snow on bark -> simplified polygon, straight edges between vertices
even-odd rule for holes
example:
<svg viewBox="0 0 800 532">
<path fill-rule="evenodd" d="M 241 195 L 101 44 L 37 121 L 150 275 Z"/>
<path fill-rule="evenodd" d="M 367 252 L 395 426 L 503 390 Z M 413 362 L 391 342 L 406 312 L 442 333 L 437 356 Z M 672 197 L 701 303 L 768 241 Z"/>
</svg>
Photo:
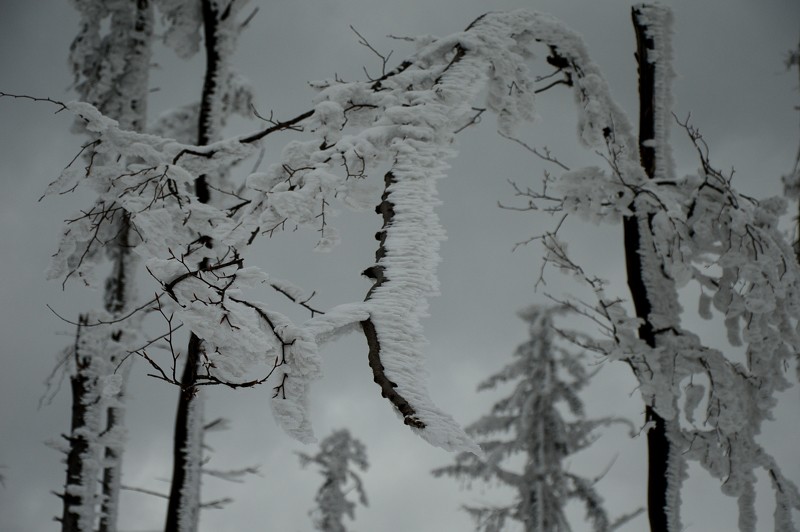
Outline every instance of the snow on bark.
<svg viewBox="0 0 800 532">
<path fill-rule="evenodd" d="M 116 118 L 124 129 L 143 130 L 147 104 L 151 42 L 153 26 L 153 12 L 150 0 L 138 0 L 131 2 L 106 2 L 95 0 L 71 0 L 81 16 L 80 24 L 81 28 L 70 48 L 70 66 L 75 74 L 77 91 L 83 100 L 94 103 L 103 114 Z M 110 21 L 107 33 L 101 31 L 101 25 L 104 20 Z"/>
<path fill-rule="evenodd" d="M 181 452 L 185 457 L 186 466 L 183 472 L 183 478 L 178 487 L 181 493 L 180 499 L 181 503 L 177 511 L 177 532 L 195 532 L 198 527 L 201 504 L 200 499 L 202 468 L 203 422 L 203 396 L 196 396 L 189 404 L 185 426 L 187 436 Z"/>
<path fill-rule="evenodd" d="M 119 455 L 111 457 L 103 456 L 104 449 L 121 449 L 121 444 L 124 439 L 124 430 L 120 424 L 115 424 L 112 430 L 104 430 L 107 413 L 110 409 L 121 410 L 120 393 L 125 371 L 117 373 L 117 363 L 123 359 L 129 341 L 134 340 L 131 335 L 113 336 L 114 326 L 98 324 L 111 318 L 107 313 L 93 312 L 80 317 L 74 345 L 65 354 L 73 394 L 71 431 L 67 438 L 69 445 L 67 451 L 67 478 L 63 495 L 64 504 L 61 521 L 63 530 L 82 532 L 94 530 L 97 518 L 109 520 L 109 516 L 100 512 L 114 512 L 116 508 L 116 499 L 114 491 L 103 492 L 103 496 L 113 496 L 112 500 L 105 500 L 101 495 L 99 482 L 104 469 L 118 470 Z"/>
<path fill-rule="evenodd" d="M 190 335 L 181 379 L 174 433 L 172 482 L 168 504 L 165 528 L 168 532 L 190 532 L 197 529 L 201 506 L 200 502 L 203 436 L 202 402 L 203 394 L 198 384 L 198 373 L 206 362 L 207 347 L 194 331 Z M 237 15 L 244 2 L 230 2 L 225 5 L 215 0 L 202 0 L 200 4 L 202 17 L 206 66 L 201 100 L 197 109 L 193 139 L 201 147 L 221 137 L 223 127 L 231 112 L 239 110 L 250 103 L 250 92 L 232 84 L 233 76 L 229 64 L 240 28 Z M 223 197 L 228 193 L 227 174 L 231 168 L 223 167 L 211 173 L 199 173 L 191 184 L 193 193 L 200 205 L 213 204 L 218 208 L 225 208 L 219 197 L 212 197 L 212 189 Z M 197 244 L 213 249 L 213 239 L 199 231 Z M 198 264 L 179 260 L 184 266 L 202 269 L 212 262 L 204 257 Z M 173 116 L 157 124 L 162 128 L 176 122 Z M 195 107 L 180 109 L 179 114 L 191 112 Z M 175 136 L 188 133 L 179 127 Z M 223 258 L 215 257 L 218 265 Z M 234 261 L 240 267 L 242 262 Z"/>
<path fill-rule="evenodd" d="M 673 68 L 672 35 L 673 14 L 667 6 L 640 4 L 634 7 L 633 15 L 638 24 L 644 29 L 647 50 L 646 61 L 654 66 L 652 117 L 646 117 L 653 122 L 653 139 L 641 139 L 642 149 L 654 151 L 655 161 L 653 179 L 673 179 L 674 165 L 669 137 L 671 125 L 674 121 L 672 116 L 673 102 L 671 87 L 675 74 Z"/>
</svg>

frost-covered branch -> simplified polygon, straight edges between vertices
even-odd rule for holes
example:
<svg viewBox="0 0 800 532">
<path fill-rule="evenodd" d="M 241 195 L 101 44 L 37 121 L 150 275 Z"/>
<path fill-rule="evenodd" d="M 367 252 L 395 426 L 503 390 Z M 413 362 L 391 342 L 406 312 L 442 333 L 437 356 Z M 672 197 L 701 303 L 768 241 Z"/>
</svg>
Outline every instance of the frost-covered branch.
<svg viewBox="0 0 800 532">
<path fill-rule="evenodd" d="M 420 322 L 437 287 L 435 271 L 442 232 L 436 216 L 436 182 L 444 173 L 456 130 L 473 120 L 476 107 L 498 114 L 501 132 L 508 135 L 517 123 L 532 116 L 537 80 L 527 72 L 527 61 L 538 41 L 546 48 L 550 64 L 569 78 L 579 113 L 579 136 L 584 145 L 603 152 L 609 171 L 593 167 L 573 170 L 555 181 L 548 191 L 567 211 L 614 221 L 636 212 L 638 223 L 654 236 L 646 245 L 669 278 L 680 284 L 688 275 L 714 294 L 723 308 L 771 301 L 757 294 L 776 288 L 793 294 L 791 270 L 768 258 L 782 249 L 770 223 L 778 205 L 756 204 L 720 188 L 708 174 L 697 182 L 672 179 L 667 170 L 650 180 L 639 160 L 639 147 L 628 120 L 611 98 L 606 84 L 578 36 L 550 17 L 525 11 L 484 15 L 462 32 L 443 38 L 417 40 L 418 52 L 375 80 L 345 83 L 336 78 L 312 84 L 318 90 L 313 109 L 255 133 L 200 146 L 125 130 L 84 104 L 68 103 L 67 107 L 86 121 L 98 154 L 87 179 L 104 194 L 104 205 L 119 205 L 129 214 L 142 240 L 138 248 L 169 302 L 169 313 L 203 339 L 203 374 L 209 382 L 232 385 L 261 382 L 267 374 L 276 393 L 271 405 L 281 426 L 299 440 L 312 441 L 308 391 L 321 374 L 320 344 L 362 322 L 371 324 L 368 363 L 393 408 L 425 439 L 444 448 L 479 451 L 454 421 L 431 404 L 422 368 L 425 344 Z M 299 325 L 249 296 L 252 287 L 272 281 L 266 273 L 237 261 L 256 238 L 289 224 L 319 233 L 318 250 L 329 250 L 339 239 L 329 217 L 336 204 L 362 208 L 377 203 L 371 193 L 373 173 L 387 174 L 392 176 L 381 205 L 392 211 L 380 232 L 376 262 L 364 271 L 376 281 L 364 302 L 340 304 Z M 638 322 L 626 314 L 620 302 L 603 298 L 598 308 L 611 318 L 612 355 L 635 366 L 646 402 L 668 419 L 679 382 L 687 373 L 673 369 L 697 351 L 672 348 L 693 341 L 666 313 L 650 316 L 654 330 L 666 338 L 656 349 L 636 339 Z M 260 140 L 277 131 L 301 133 L 266 170 L 249 175 L 246 188 L 218 186 L 231 203 L 223 207 L 203 203 L 193 184 L 199 175 L 218 175 L 258 149 Z M 55 261 L 57 273 L 89 278 L 91 264 L 79 258 L 94 237 L 92 224 L 76 222 Z M 755 257 L 764 276 L 755 276 L 751 285 L 738 285 L 738 269 L 725 269 L 722 278 L 702 269 L 708 257 L 728 257 L 718 242 L 732 242 L 732 258 Z M 49 192 L 58 193 L 84 181 L 85 169 L 68 170 Z M 560 244 L 553 243 L 549 257 L 560 265 L 570 263 Z M 644 148 L 666 142 L 665 136 L 641 139 Z M 725 198 L 724 210 L 710 210 L 713 197 Z M 729 323 L 740 326 L 748 316 L 740 313 Z M 793 345 L 787 327 L 781 329 L 787 345 Z M 691 367 L 705 374 L 700 362 Z M 487 102 L 475 101 L 485 91 Z M 714 251 L 709 256 L 706 235 Z"/>
</svg>

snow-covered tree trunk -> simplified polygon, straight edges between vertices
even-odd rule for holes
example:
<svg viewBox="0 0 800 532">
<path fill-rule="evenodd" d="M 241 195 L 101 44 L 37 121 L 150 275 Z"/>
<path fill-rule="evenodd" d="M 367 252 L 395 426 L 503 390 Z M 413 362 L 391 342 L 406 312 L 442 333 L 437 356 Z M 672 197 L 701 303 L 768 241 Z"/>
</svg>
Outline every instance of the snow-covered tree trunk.
<svg viewBox="0 0 800 532">
<path fill-rule="evenodd" d="M 143 131 L 146 125 L 149 71 L 153 28 L 153 7 L 150 0 L 136 0 L 134 9 L 128 11 L 129 20 L 112 21 L 111 33 L 123 32 L 127 28 L 133 28 L 127 33 L 128 51 L 126 55 L 127 70 L 124 77 L 120 80 L 122 105 L 128 105 L 131 112 L 121 115 L 121 123 L 136 131 Z M 103 497 L 98 532 L 116 532 L 122 469 L 124 410 L 124 400 L 127 379 L 123 379 L 116 397 L 117 406 L 108 407 L 106 431 L 114 443 L 106 445 L 102 489 Z M 122 218 L 116 245 L 110 248 L 113 259 L 114 269 L 106 284 L 106 310 L 116 317 L 129 313 L 136 300 L 134 282 L 139 260 L 133 252 L 134 236 L 129 214 L 125 213 Z M 114 331 L 118 340 L 123 331 Z M 115 371 L 121 360 L 114 360 Z M 123 93 L 131 90 L 130 94 Z"/>
<path fill-rule="evenodd" d="M 94 531 L 94 522 L 87 519 L 75 526 L 73 506 L 96 504 L 93 492 L 101 490 L 98 532 L 115 532 L 117 518 L 124 436 L 124 379 L 119 383 L 114 398 L 101 398 L 101 390 L 94 389 L 106 376 L 97 373 L 99 367 L 114 374 L 122 362 L 120 344 L 133 335 L 125 329 L 136 326 L 131 321 L 103 328 L 109 337 L 108 352 L 75 353 L 75 375 L 71 377 L 73 406 L 71 444 L 86 448 L 70 450 L 68 458 L 67 484 L 62 521 L 62 530 Z M 81 14 L 81 30 L 71 46 L 70 62 L 78 82 L 76 86 L 81 98 L 94 104 L 106 114 L 117 119 L 122 127 L 136 131 L 143 131 L 145 127 L 153 24 L 153 8 L 149 0 L 110 5 L 94 0 L 75 0 L 74 4 Z M 112 237 L 105 247 L 106 254 L 112 265 L 112 270 L 105 283 L 104 297 L 105 321 L 116 322 L 128 313 L 135 301 L 134 280 L 138 259 L 132 252 L 134 238 L 129 213 L 111 206 L 106 212 L 112 219 Z M 102 482 L 90 474 L 87 463 L 102 464 Z M 94 450 L 87 440 L 102 439 L 102 456 L 93 454 Z M 78 479 L 84 483 L 82 488 L 84 495 L 79 499 L 69 493 L 77 490 L 73 483 Z M 99 25 L 106 18 L 109 22 L 109 32 L 103 36 Z M 85 506 L 79 513 L 86 515 L 95 513 Z M 85 314 L 80 320 L 84 327 L 90 324 Z M 84 425 L 89 418 L 94 419 L 95 426 Z M 86 412 L 89 406 L 104 412 Z M 126 367 L 119 374 L 126 375 Z"/>
<path fill-rule="evenodd" d="M 180 380 L 179 397 L 175 421 L 173 449 L 173 473 L 166 518 L 165 532 L 194 532 L 198 527 L 201 504 L 203 426 L 203 400 L 201 388 L 197 384 L 198 370 L 204 359 L 204 341 L 192 331 L 187 345 L 185 365 Z M 239 23 L 236 16 L 244 1 L 200 0 L 206 66 L 197 122 L 196 146 L 205 146 L 217 140 L 221 135 L 226 116 L 225 99 L 231 97 L 229 59 L 235 45 L 235 38 Z M 200 203 L 207 204 L 211 202 L 211 176 L 202 173 L 194 180 L 194 194 Z M 211 239 L 208 235 L 200 234 L 197 242 L 211 248 Z M 209 261 L 205 258 L 199 265 L 200 269 L 208 267 Z"/>
<path fill-rule="evenodd" d="M 666 140 L 669 124 L 670 103 L 668 99 L 671 71 L 670 56 L 657 53 L 670 49 L 669 28 L 657 26 L 668 20 L 669 14 L 663 9 L 643 5 L 631 9 L 637 44 L 637 60 L 639 76 L 639 150 L 641 163 L 649 179 L 668 176 L 671 172 L 670 152 Z M 653 213 L 648 211 L 646 204 L 634 201 L 629 208 L 633 214 L 623 218 L 624 241 L 628 283 L 637 317 L 642 320 L 638 337 L 655 350 L 662 342 L 658 339 L 663 335 L 674 335 L 680 332 L 680 308 L 674 282 L 666 273 L 654 247 L 651 229 Z M 679 531 L 678 510 L 680 506 L 680 478 L 675 475 L 679 453 L 671 444 L 669 433 L 674 431 L 675 420 L 665 420 L 658 412 L 655 404 L 646 404 L 645 411 L 648 451 L 648 510 L 652 532 Z M 661 365 L 663 360 L 650 360 L 650 364 Z M 641 373 L 644 368 L 635 368 Z"/>
<path fill-rule="evenodd" d="M 101 429 L 100 421 L 102 408 L 97 393 L 96 362 L 91 349 L 84 349 L 85 345 L 81 334 L 88 318 L 82 315 L 78 326 L 74 348 L 69 356 L 74 357 L 75 373 L 70 378 L 72 405 L 70 435 L 66 437 L 68 442 L 66 480 L 64 492 L 61 497 L 63 502 L 61 525 L 63 532 L 90 532 L 94 529 L 97 499 L 97 478 L 99 470 L 100 447 L 96 441 Z"/>
<path fill-rule="evenodd" d="M 202 463 L 203 415 L 201 391 L 196 386 L 198 365 L 202 348 L 200 339 L 192 333 L 189 341 L 184 369 L 180 381 L 179 399 L 175 419 L 173 450 L 173 471 L 166 517 L 165 532 L 194 532 L 198 526 L 200 510 L 201 468 Z"/>
</svg>

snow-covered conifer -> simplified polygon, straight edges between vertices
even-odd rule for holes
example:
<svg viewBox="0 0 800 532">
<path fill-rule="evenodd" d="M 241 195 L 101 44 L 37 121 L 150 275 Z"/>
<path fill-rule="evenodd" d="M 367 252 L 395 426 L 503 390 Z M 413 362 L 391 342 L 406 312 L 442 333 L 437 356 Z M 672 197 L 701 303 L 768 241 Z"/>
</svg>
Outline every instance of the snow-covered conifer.
<svg viewBox="0 0 800 532">
<path fill-rule="evenodd" d="M 320 450 L 314 455 L 298 453 L 302 467 L 312 464 L 317 465 L 324 480 L 315 497 L 316 507 L 309 512 L 316 530 L 324 532 L 346 532 L 344 521 L 345 515 L 352 520 L 355 516 L 356 503 L 346 497 L 351 491 L 355 490 L 359 503 L 364 506 L 368 505 L 367 497 L 360 477 L 356 470 L 367 471 L 368 465 L 365 446 L 357 439 L 351 436 L 347 429 L 339 429 L 324 439 L 319 444 Z"/>
<path fill-rule="evenodd" d="M 598 429 L 617 423 L 633 426 L 627 420 L 611 417 L 587 419 L 580 393 L 589 383 L 592 375 L 587 369 L 584 355 L 562 337 L 554 324 L 554 318 L 563 313 L 564 308 L 531 306 L 518 313 L 528 326 L 530 338 L 517 348 L 512 362 L 480 383 L 478 391 L 513 386 L 511 393 L 495 402 L 489 413 L 467 427 L 467 432 L 478 440 L 485 453 L 485 458 L 464 452 L 457 455 L 454 464 L 432 470 L 435 476 L 449 476 L 468 481 L 498 482 L 517 491 L 514 501 L 504 506 L 464 506 L 476 521 L 476 530 L 483 532 L 498 532 L 506 529 L 508 519 L 522 524 L 526 532 L 564 532 L 572 530 L 565 513 L 566 504 L 573 499 L 584 504 L 587 522 L 595 532 L 609 531 L 640 512 L 632 514 L 612 523 L 603 507 L 603 499 L 595 487 L 596 479 L 588 478 L 569 471 L 565 461 L 572 455 L 586 448 L 596 440 Z M 520 471 L 508 462 L 521 456 L 524 463 Z"/>
</svg>

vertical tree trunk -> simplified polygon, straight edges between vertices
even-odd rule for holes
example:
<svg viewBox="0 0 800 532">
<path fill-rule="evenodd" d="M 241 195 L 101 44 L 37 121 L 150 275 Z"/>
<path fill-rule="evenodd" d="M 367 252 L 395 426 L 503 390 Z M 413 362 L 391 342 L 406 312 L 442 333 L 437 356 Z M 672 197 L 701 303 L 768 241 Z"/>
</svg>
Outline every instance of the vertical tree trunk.
<svg viewBox="0 0 800 532">
<path fill-rule="evenodd" d="M 94 505 L 101 491 L 98 532 L 115 532 L 121 475 L 123 406 L 124 382 L 111 407 L 99 398 L 97 371 L 115 371 L 120 362 L 118 344 L 125 332 L 120 327 L 108 328 L 104 353 L 89 349 L 80 351 L 80 326 L 76 342 L 76 374 L 71 378 L 73 407 L 62 524 L 62 531 L 92 532 L 95 526 L 96 509 L 87 505 Z M 105 114 L 119 121 L 122 127 L 137 131 L 145 129 L 153 21 L 153 8 L 149 0 L 133 0 L 129 3 L 107 7 L 111 20 L 111 31 L 92 49 L 83 48 L 82 43 L 93 42 L 85 33 L 98 23 L 95 15 L 97 6 L 88 2 L 78 5 L 84 27 L 73 45 L 72 65 L 81 83 L 77 86 L 80 97 L 96 106 Z M 133 283 L 138 259 L 132 252 L 131 236 L 133 231 L 127 214 L 122 214 L 114 221 L 117 237 L 108 247 L 108 256 L 112 263 L 112 271 L 105 283 L 104 307 L 114 320 L 127 313 L 135 299 Z M 105 447 L 89 445 L 88 438 L 101 443 L 104 435 L 107 441 Z M 81 520 L 75 520 L 81 511 L 85 517 Z M 87 317 L 81 316 L 81 323 L 85 325 Z M 88 412 L 90 403 L 95 411 Z M 82 491 L 84 496 L 74 495 Z M 85 507 L 76 511 L 81 504 Z"/>
<path fill-rule="evenodd" d="M 98 532 L 116 532 L 119 501 L 119 493 L 121 484 L 122 446 L 107 446 L 104 453 L 105 464 L 101 485 L 102 497 L 101 512 Z M 110 406 L 107 410 L 107 417 L 106 432 L 118 431 L 123 425 L 123 409 Z M 117 394 L 116 400 L 123 400 L 123 392 Z"/>
<path fill-rule="evenodd" d="M 635 201 L 631 207 L 634 215 L 624 217 L 623 224 L 627 277 L 637 317 L 643 320 L 639 328 L 639 337 L 654 349 L 658 344 L 658 335 L 652 321 L 653 307 L 659 305 L 656 299 L 664 296 L 653 292 L 652 282 L 646 282 L 643 273 L 644 268 L 650 275 L 672 284 L 663 271 L 658 259 L 653 256 L 652 239 L 642 232 L 649 231 L 652 215 L 639 212 Z M 632 15 L 637 43 L 637 59 L 639 78 L 639 144 L 640 162 L 650 180 L 656 175 L 658 158 L 656 151 L 656 85 L 656 68 L 669 68 L 669 65 L 658 65 L 653 58 L 654 42 L 641 15 L 646 6 L 632 8 Z M 667 421 L 658 414 L 653 405 L 646 405 L 645 420 L 649 429 L 647 433 L 648 459 L 648 512 L 651 532 L 669 532 L 671 523 L 669 512 L 669 494 L 678 488 L 669 484 L 675 478 L 670 473 L 671 444 L 668 434 Z M 665 123 L 658 127 L 668 127 Z"/>
<path fill-rule="evenodd" d="M 84 371 L 91 360 L 81 360 L 77 352 L 80 339 L 80 326 L 79 324 L 74 355 L 76 359 L 76 373 L 70 377 L 72 403 L 70 436 L 68 437 L 69 445 L 66 462 L 67 464 L 65 490 L 62 496 L 63 500 L 61 523 L 63 532 L 81 532 L 79 510 L 84 504 L 85 490 L 83 489 L 84 467 L 84 458 L 89 450 L 88 440 L 80 431 L 86 427 L 87 409 L 86 400 L 91 383 L 88 372 Z M 81 325 L 85 319 L 81 317 L 80 321 Z"/>
<path fill-rule="evenodd" d="M 79 372 L 70 378 L 72 401 L 71 426 L 71 435 L 69 439 L 69 450 L 67 456 L 67 466 L 65 490 L 63 496 L 63 509 L 61 521 L 63 532 L 80 532 L 80 516 L 77 511 L 83 504 L 83 495 L 74 488 L 83 484 L 83 458 L 89 447 L 86 438 L 77 434 L 77 430 L 84 427 L 86 414 L 83 398 L 86 394 L 87 384 L 88 379 L 83 373 Z"/>
<path fill-rule="evenodd" d="M 794 185 L 794 187 L 800 187 L 800 147 L 799 145 L 796 155 L 792 171 L 784 179 L 788 178 Z M 795 256 L 800 264 L 800 204 L 798 204 L 797 209 L 796 239 L 794 243 Z M 797 69 L 799 83 L 800 81 L 800 42 L 797 47 L 791 54 L 788 64 L 789 68 L 794 67 Z M 795 106 L 795 110 L 800 111 L 800 106 Z"/>
<path fill-rule="evenodd" d="M 84 339 L 84 327 L 91 319 L 86 315 L 80 315 L 78 324 L 75 343 L 70 356 L 74 357 L 75 374 L 70 377 L 72 397 L 71 430 L 68 438 L 67 466 L 61 522 L 63 532 L 91 532 L 94 528 L 97 511 L 97 480 L 100 470 L 99 456 L 101 449 L 98 442 L 102 406 L 97 382 L 99 361 L 94 350 L 96 338 Z"/>
<path fill-rule="evenodd" d="M 196 385 L 197 367 L 202 347 L 202 340 L 192 333 L 189 340 L 186 363 L 181 378 L 181 387 L 176 416 L 173 449 L 173 472 L 165 526 L 165 532 L 186 532 L 196 530 L 199 517 L 200 475 L 202 428 L 202 409 Z"/>
<path fill-rule="evenodd" d="M 135 0 L 135 7 L 116 13 L 112 31 L 126 31 L 121 46 L 124 51 L 127 68 L 118 83 L 122 92 L 118 105 L 120 109 L 119 123 L 135 131 L 144 131 L 146 124 L 151 44 L 154 20 L 153 9 L 150 0 Z M 116 532 L 122 467 L 123 446 L 121 442 L 124 423 L 124 409 L 125 381 L 114 398 L 116 404 L 106 410 L 106 431 L 111 437 L 112 443 L 105 446 L 104 459 L 105 464 L 101 483 L 102 499 L 98 532 Z M 127 211 L 120 222 L 120 230 L 112 248 L 113 270 L 106 282 L 105 293 L 105 309 L 116 318 L 127 313 L 135 300 L 134 279 L 138 258 L 132 252 L 132 228 Z M 120 330 L 112 332 L 112 340 L 117 343 L 125 333 Z M 122 361 L 112 356 L 111 361 L 114 368 Z"/>
<path fill-rule="evenodd" d="M 164 532 L 188 532 L 196 530 L 199 519 L 200 501 L 200 477 L 203 431 L 201 398 L 197 386 L 197 368 L 202 352 L 202 340 L 191 332 L 187 352 L 186 364 L 181 379 L 181 387 L 175 423 L 173 455 L 173 473 Z M 224 82 L 225 66 L 219 51 L 219 24 L 230 15 L 229 8 L 220 14 L 216 0 L 202 0 L 202 10 L 206 59 L 206 68 L 198 118 L 197 145 L 209 144 L 215 136 L 219 134 L 217 121 L 221 113 L 221 93 Z M 211 198 L 206 174 L 195 179 L 195 195 L 201 203 L 208 203 Z M 212 243 L 206 239 L 206 246 Z"/>
</svg>

